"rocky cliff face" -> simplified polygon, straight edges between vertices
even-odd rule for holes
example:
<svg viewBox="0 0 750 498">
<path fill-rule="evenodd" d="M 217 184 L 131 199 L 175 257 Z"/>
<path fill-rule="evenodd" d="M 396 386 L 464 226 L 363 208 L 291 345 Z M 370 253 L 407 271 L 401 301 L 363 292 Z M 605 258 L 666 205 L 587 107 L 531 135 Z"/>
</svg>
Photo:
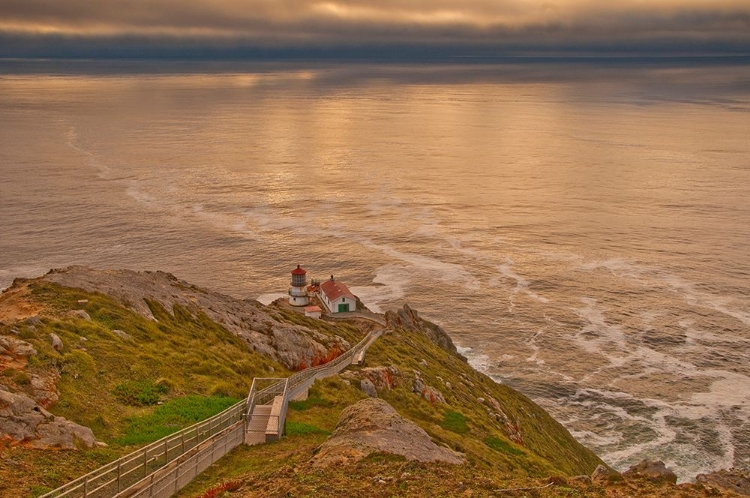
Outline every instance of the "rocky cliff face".
<svg viewBox="0 0 750 498">
<path fill-rule="evenodd" d="M 0 389 L 0 437 L 4 437 L 16 442 L 26 442 L 31 448 L 46 449 L 74 449 L 77 444 L 90 448 L 96 445 L 96 439 L 91 429 L 74 423 L 58 416 L 54 416 L 25 394 L 16 394 Z"/>
<path fill-rule="evenodd" d="M 424 335 L 437 345 L 459 357 L 463 358 L 457 351 L 457 349 L 449 335 L 439 326 L 420 317 L 417 311 L 412 309 L 408 304 L 404 304 L 403 308 L 396 311 L 387 311 L 385 315 L 387 326 L 393 329 L 401 329 L 418 332 Z"/>
</svg>

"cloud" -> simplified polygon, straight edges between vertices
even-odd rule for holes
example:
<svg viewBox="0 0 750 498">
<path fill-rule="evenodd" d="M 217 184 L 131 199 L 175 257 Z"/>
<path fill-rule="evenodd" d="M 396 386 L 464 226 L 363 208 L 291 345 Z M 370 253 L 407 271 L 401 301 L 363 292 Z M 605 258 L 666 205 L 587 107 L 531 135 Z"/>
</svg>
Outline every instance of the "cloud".
<svg viewBox="0 0 750 498">
<path fill-rule="evenodd" d="M 742 52 L 750 45 L 750 4 L 744 0 L 671 0 L 602 2 L 590 0 L 399 0 L 365 1 L 361 0 L 155 0 L 138 2 L 131 0 L 4 0 L 0 4 L 0 41 L 6 41 L 0 55 L 9 56 L 64 49 L 93 52 L 125 50 L 129 46 L 139 50 L 167 51 L 295 50 L 300 52 L 385 47 L 437 48 L 462 53 L 523 50 L 646 50 L 650 48 Z"/>
</svg>

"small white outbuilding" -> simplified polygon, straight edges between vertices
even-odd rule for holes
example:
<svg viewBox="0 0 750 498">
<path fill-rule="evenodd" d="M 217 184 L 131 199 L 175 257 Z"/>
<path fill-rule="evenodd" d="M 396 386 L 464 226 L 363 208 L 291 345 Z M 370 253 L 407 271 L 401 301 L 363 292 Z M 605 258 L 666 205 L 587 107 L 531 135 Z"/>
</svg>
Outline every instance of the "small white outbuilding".
<svg viewBox="0 0 750 498">
<path fill-rule="evenodd" d="M 313 319 L 318 319 L 320 318 L 322 313 L 322 309 L 318 306 L 310 306 L 304 308 L 304 312 L 306 317 L 315 318 Z"/>
</svg>

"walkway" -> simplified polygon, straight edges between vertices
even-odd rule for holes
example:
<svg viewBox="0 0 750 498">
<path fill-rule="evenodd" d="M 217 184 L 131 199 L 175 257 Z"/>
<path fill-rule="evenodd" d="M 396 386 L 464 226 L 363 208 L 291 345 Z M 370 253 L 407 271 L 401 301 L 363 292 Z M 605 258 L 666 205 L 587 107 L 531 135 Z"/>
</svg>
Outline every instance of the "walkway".
<svg viewBox="0 0 750 498">
<path fill-rule="evenodd" d="M 386 330 L 378 329 L 372 331 L 359 343 L 329 363 L 298 372 L 287 378 L 254 379 L 248 397 L 217 415 L 148 445 L 46 494 L 39 498 L 168 498 L 184 487 L 217 460 L 241 444 L 261 444 L 279 439 L 283 434 L 288 401 L 306 398 L 308 390 L 315 380 L 335 375 L 353 363 L 360 364 L 367 349 Z"/>
</svg>

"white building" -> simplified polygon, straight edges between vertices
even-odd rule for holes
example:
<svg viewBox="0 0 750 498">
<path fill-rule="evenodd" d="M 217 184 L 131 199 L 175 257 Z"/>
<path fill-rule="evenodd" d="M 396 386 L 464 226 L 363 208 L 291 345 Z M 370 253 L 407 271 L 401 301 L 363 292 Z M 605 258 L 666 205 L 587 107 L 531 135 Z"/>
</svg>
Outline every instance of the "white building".
<svg viewBox="0 0 750 498">
<path fill-rule="evenodd" d="M 356 298 L 349 290 L 346 285 L 339 281 L 335 281 L 332 274 L 330 279 L 320 285 L 320 296 L 321 300 L 331 313 L 354 311 L 356 310 Z"/>
<path fill-rule="evenodd" d="M 322 313 L 322 309 L 318 306 L 309 306 L 304 308 L 304 312 L 306 317 L 315 318 L 313 319 L 318 319 L 320 318 Z"/>
<path fill-rule="evenodd" d="M 291 286 L 288 292 L 289 294 L 289 303 L 293 306 L 307 306 L 309 303 L 309 298 L 307 290 L 306 270 L 302 269 L 298 264 L 297 268 L 291 271 L 292 277 Z"/>
</svg>

